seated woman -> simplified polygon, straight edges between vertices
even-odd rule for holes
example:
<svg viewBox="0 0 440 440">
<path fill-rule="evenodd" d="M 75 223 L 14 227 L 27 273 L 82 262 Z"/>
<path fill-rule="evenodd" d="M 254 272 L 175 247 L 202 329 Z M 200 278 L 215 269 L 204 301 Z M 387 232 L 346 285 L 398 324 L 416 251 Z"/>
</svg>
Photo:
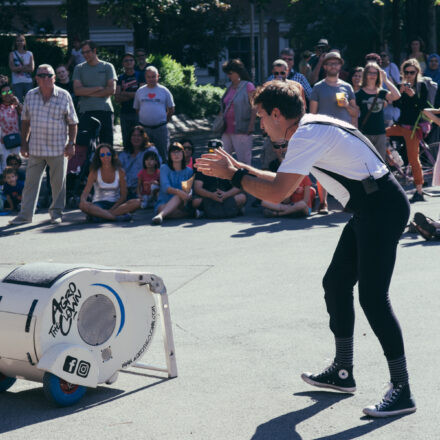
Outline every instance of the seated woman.
<svg viewBox="0 0 440 440">
<path fill-rule="evenodd" d="M 143 158 L 146 151 L 154 151 L 161 161 L 158 151 L 154 145 L 149 142 L 149 138 L 145 130 L 142 126 L 138 125 L 131 130 L 128 143 L 124 150 L 118 155 L 121 166 L 125 172 L 128 192 L 127 197 L 128 199 L 137 198 L 137 188 L 138 182 L 137 177 L 139 173 L 143 168 Z"/>
<path fill-rule="evenodd" d="M 193 156 L 194 150 L 194 146 L 193 142 L 189 139 L 182 139 L 180 142 L 184 149 L 184 153 L 186 161 L 186 166 L 194 170 L 193 163 L 194 163 Z"/>
<path fill-rule="evenodd" d="M 121 168 L 113 147 L 108 144 L 100 144 L 97 148 L 90 167 L 90 171 L 87 182 L 81 196 L 79 207 L 91 220 L 96 222 L 103 221 L 130 221 L 132 217 L 129 213 L 133 212 L 140 207 L 140 199 L 135 199 L 127 200 L 127 189 L 124 170 Z M 86 201 L 93 186 L 94 192 L 92 202 Z"/>
<path fill-rule="evenodd" d="M 179 142 L 174 142 L 170 147 L 168 153 L 168 160 L 167 164 L 163 164 L 160 169 L 160 188 L 156 209 L 157 215 L 152 218 L 152 225 L 160 225 L 165 217 L 176 218 L 181 218 L 187 215 L 185 208 L 191 197 L 191 193 L 187 190 L 186 192 L 182 187 L 182 182 L 189 180 L 192 176 L 193 172 L 186 164 L 183 147 Z"/>
</svg>

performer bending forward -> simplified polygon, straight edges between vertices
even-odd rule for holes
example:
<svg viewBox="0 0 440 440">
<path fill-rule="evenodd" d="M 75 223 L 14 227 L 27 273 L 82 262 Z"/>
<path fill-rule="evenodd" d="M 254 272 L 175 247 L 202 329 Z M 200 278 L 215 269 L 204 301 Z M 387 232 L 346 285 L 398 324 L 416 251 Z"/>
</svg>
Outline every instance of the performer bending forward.
<svg viewBox="0 0 440 440">
<path fill-rule="evenodd" d="M 285 158 L 276 174 L 259 170 L 238 162 L 222 150 L 204 156 L 197 161 L 197 168 L 205 174 L 231 180 L 234 185 L 263 200 L 279 203 L 292 193 L 310 172 L 347 208 L 354 213 L 343 231 L 329 267 L 323 279 L 327 309 L 330 316 L 330 328 L 335 337 L 336 353 L 333 363 L 320 374 L 303 373 L 301 377 L 305 381 L 314 386 L 352 393 L 356 388 L 353 372 L 353 343 L 354 321 L 353 288 L 358 281 L 360 303 L 374 332 L 379 340 L 387 360 L 391 378 L 390 388 L 381 402 L 362 411 L 366 414 L 375 417 L 383 417 L 415 412 L 416 407 L 410 391 L 402 334 L 398 321 L 391 307 L 388 292 L 394 266 L 398 241 L 407 223 L 409 215 L 409 204 L 406 195 L 394 178 L 371 143 L 361 133 L 348 123 L 321 115 L 304 115 L 304 106 L 298 90 L 293 84 L 273 80 L 259 88 L 255 94 L 254 101 L 261 119 L 261 128 L 267 132 L 273 142 L 288 142 L 288 149 Z"/>
</svg>

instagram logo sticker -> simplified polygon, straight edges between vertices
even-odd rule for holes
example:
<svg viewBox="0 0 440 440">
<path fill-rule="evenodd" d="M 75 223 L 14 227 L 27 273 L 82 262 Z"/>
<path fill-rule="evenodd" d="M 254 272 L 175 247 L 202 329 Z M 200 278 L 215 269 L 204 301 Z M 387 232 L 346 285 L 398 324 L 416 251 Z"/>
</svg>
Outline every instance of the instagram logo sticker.
<svg viewBox="0 0 440 440">
<path fill-rule="evenodd" d="M 78 365 L 77 371 L 77 375 L 81 377 L 85 378 L 88 376 L 90 369 L 90 363 L 81 360 Z"/>
</svg>

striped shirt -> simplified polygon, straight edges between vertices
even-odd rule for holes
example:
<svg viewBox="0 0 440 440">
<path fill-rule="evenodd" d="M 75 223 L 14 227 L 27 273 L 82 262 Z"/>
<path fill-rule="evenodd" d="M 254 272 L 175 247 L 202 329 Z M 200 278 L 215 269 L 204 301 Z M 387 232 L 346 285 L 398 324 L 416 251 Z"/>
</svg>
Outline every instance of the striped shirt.
<svg viewBox="0 0 440 440">
<path fill-rule="evenodd" d="M 64 150 L 68 139 L 68 125 L 72 125 L 79 124 L 70 93 L 54 85 L 53 93 L 47 102 L 44 102 L 43 97 L 40 91 L 39 87 L 30 90 L 25 97 L 21 119 L 30 122 L 29 154 L 36 156 L 59 156 L 64 154 Z"/>
<path fill-rule="evenodd" d="M 307 99 L 310 99 L 310 94 L 311 96 L 312 89 L 308 81 L 304 75 L 292 69 L 289 74 L 287 78 L 287 79 L 292 80 L 301 84 L 304 90 Z M 274 79 L 274 75 L 270 75 L 266 81 L 270 81 Z"/>
</svg>

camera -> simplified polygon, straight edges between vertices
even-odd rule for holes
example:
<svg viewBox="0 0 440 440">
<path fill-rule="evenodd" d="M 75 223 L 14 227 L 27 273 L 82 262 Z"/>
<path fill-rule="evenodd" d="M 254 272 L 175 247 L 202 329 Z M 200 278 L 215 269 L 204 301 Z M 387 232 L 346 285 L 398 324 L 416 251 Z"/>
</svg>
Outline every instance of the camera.
<svg viewBox="0 0 440 440">
<path fill-rule="evenodd" d="M 411 88 L 411 84 L 409 83 L 404 83 L 404 86 L 410 88 Z"/>
<path fill-rule="evenodd" d="M 215 149 L 223 147 L 223 145 L 222 141 L 217 139 L 213 139 L 208 141 L 208 149 L 210 152 L 214 150 Z"/>
</svg>

